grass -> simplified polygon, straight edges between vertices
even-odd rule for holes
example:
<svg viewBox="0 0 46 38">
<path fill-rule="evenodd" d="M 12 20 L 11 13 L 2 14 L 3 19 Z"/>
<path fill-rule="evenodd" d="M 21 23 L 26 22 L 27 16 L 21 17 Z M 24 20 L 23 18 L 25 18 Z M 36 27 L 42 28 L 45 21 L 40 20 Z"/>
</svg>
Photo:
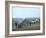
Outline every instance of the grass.
<svg viewBox="0 0 46 38">
<path fill-rule="evenodd" d="M 14 31 L 19 31 L 30 30 L 40 30 L 40 24 L 38 23 L 34 23 L 36 24 L 31 24 L 31 26 L 29 25 L 22 28 L 16 29 L 11 29 Z"/>
<path fill-rule="evenodd" d="M 40 30 L 40 24 L 32 24 L 31 26 L 31 30 Z"/>
</svg>

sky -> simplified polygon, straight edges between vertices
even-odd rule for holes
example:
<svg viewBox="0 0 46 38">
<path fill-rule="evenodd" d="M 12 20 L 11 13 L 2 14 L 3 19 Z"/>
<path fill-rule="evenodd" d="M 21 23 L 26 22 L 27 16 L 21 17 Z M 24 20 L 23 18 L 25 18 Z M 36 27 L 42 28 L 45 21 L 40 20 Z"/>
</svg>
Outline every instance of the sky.
<svg viewBox="0 0 46 38">
<path fill-rule="evenodd" d="M 23 7 L 14 7 L 13 5 L 12 12 L 12 18 L 29 18 L 36 17 L 40 17 L 40 8 L 38 7 L 25 7 L 27 8 Z"/>
</svg>

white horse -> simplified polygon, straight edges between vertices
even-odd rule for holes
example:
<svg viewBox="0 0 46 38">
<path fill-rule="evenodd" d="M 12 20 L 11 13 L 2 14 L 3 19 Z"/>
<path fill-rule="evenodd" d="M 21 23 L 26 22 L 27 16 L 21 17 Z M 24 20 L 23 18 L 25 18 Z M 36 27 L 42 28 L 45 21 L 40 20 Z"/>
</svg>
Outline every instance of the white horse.
<svg viewBox="0 0 46 38">
<path fill-rule="evenodd" d="M 34 24 L 36 22 L 37 21 L 32 21 L 30 22 Z"/>
</svg>

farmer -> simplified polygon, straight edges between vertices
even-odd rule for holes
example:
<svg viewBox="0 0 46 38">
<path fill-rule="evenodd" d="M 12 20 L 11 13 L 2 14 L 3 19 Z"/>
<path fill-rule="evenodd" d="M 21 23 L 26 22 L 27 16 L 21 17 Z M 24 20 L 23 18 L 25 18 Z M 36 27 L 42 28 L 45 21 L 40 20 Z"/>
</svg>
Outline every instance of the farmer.
<svg viewBox="0 0 46 38">
<path fill-rule="evenodd" d="M 19 23 L 18 28 L 22 28 L 22 25 L 20 24 Z"/>
<path fill-rule="evenodd" d="M 31 27 L 31 23 L 30 21 L 30 25 Z"/>
<path fill-rule="evenodd" d="M 17 21 L 15 24 L 15 25 L 17 29 Z"/>
</svg>

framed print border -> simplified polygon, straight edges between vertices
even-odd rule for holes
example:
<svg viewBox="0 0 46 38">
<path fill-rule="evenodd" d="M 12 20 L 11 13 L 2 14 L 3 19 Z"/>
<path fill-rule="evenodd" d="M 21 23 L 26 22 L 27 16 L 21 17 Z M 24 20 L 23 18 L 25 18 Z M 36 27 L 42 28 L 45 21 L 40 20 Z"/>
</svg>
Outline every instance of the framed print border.
<svg viewBox="0 0 46 38">
<path fill-rule="evenodd" d="M 14 37 L 25 36 L 31 36 L 40 35 L 44 35 L 45 33 L 45 4 L 44 3 L 40 3 L 30 2 L 26 2 L 14 1 L 5 1 L 5 37 Z M 24 4 L 35 5 L 42 5 L 43 7 L 43 33 L 37 33 L 25 34 L 17 34 L 19 35 L 13 34 L 9 34 L 9 23 L 10 25 L 9 20 L 9 4 L 16 4 L 17 3 Z"/>
</svg>

